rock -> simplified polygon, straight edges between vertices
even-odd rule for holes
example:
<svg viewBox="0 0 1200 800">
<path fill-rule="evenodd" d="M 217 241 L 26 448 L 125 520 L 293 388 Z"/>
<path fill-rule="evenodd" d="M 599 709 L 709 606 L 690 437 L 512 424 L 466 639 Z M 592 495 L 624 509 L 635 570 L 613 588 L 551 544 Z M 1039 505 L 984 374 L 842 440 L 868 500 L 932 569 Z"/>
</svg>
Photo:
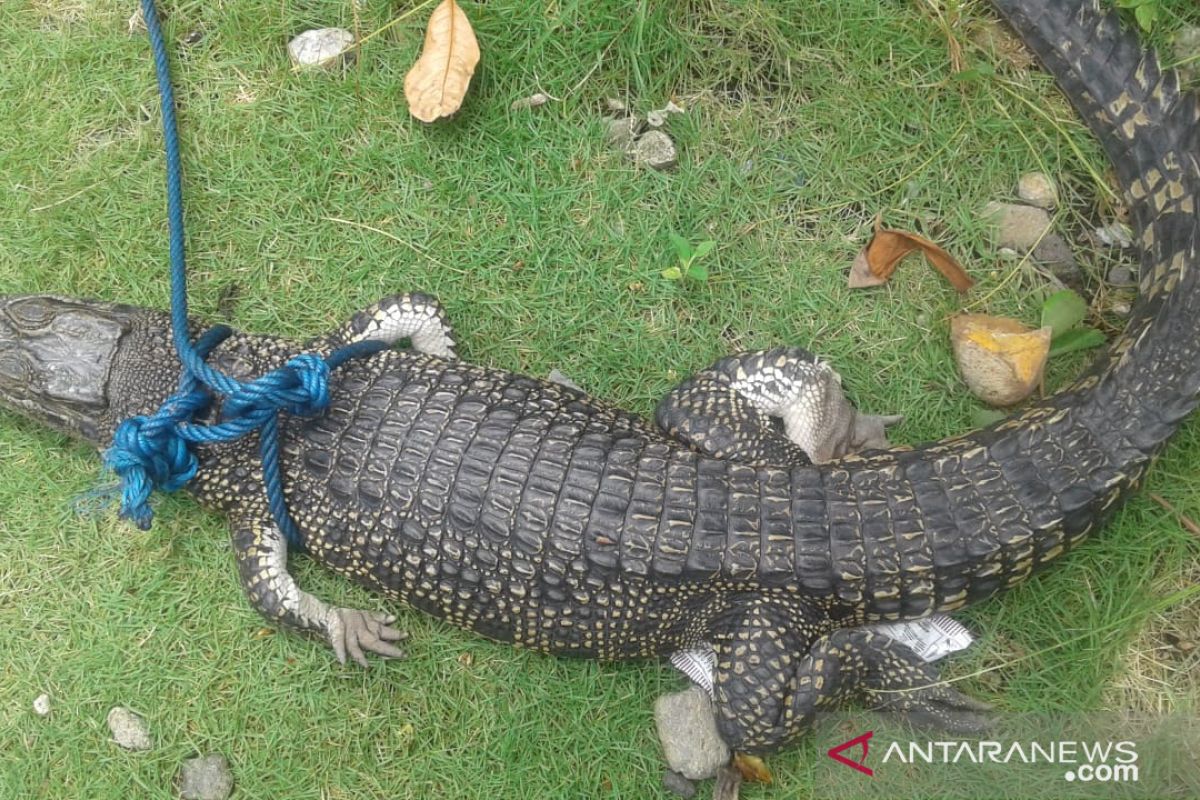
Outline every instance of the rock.
<svg viewBox="0 0 1200 800">
<path fill-rule="evenodd" d="M 718 734 L 711 702 L 704 690 L 693 686 L 681 692 L 661 696 L 656 701 L 654 710 L 658 734 L 669 768 L 692 780 L 702 780 L 714 776 L 719 768 L 730 760 L 730 751 Z"/>
<path fill-rule="evenodd" d="M 689 800 L 695 796 L 697 790 L 694 784 L 685 777 L 671 770 L 665 770 L 663 775 L 662 782 L 665 789 L 674 795 Z"/>
<path fill-rule="evenodd" d="M 1051 224 L 1050 216 L 1045 210 L 1027 205 L 1001 203 L 993 201 L 988 203 L 983 210 L 983 217 L 996 226 L 996 244 L 1001 248 L 1006 247 L 1022 252 L 1026 252 L 1033 248 Z"/>
<path fill-rule="evenodd" d="M 289 42 L 288 51 L 292 61 L 299 68 L 321 68 L 332 69 L 353 61 L 355 51 L 351 49 L 355 42 L 355 37 L 350 31 L 339 28 L 320 28 L 306 31 L 298 35 Z"/>
<path fill-rule="evenodd" d="M 113 707 L 107 715 L 107 723 L 115 743 L 124 749 L 138 751 L 148 750 L 152 748 L 152 740 L 146 723 L 140 716 L 123 707 Z"/>
<path fill-rule="evenodd" d="M 1107 277 L 1107 281 L 1111 286 L 1122 288 L 1132 287 L 1137 285 L 1137 281 L 1130 268 L 1123 265 L 1116 265 L 1109 270 Z"/>
<path fill-rule="evenodd" d="M 1200 79 L 1200 53 L 1200 26 L 1190 26 L 1180 29 L 1176 34 L 1172 45 L 1175 61 L 1180 62 L 1179 70 L 1184 79 L 1190 81 Z"/>
<path fill-rule="evenodd" d="M 542 92 L 538 92 L 530 96 L 513 101 L 510 106 L 510 109 L 515 111 L 535 108 L 545 104 L 554 98 Z"/>
<path fill-rule="evenodd" d="M 1124 249 L 1133 246 L 1133 236 L 1131 228 L 1124 223 L 1114 222 L 1094 229 L 1090 235 L 1094 245 L 1112 247 Z"/>
<path fill-rule="evenodd" d="M 1119 300 L 1112 303 L 1110 309 L 1113 314 L 1122 318 L 1126 318 L 1131 314 L 1132 308 L 1131 304 L 1128 302 L 1123 300 Z"/>
<path fill-rule="evenodd" d="M 552 369 L 548 375 L 548 380 L 554 383 L 579 391 L 585 391 L 576 382 L 557 369 Z"/>
<path fill-rule="evenodd" d="M 1030 172 L 1020 176 L 1018 184 L 1018 194 L 1020 198 L 1029 204 L 1043 209 L 1052 210 L 1056 207 L 1058 198 L 1056 187 L 1049 177 L 1040 172 Z"/>
<path fill-rule="evenodd" d="M 667 170 L 673 168 L 677 163 L 677 155 L 674 142 L 665 132 L 651 130 L 636 139 L 630 151 L 635 164 L 659 170 Z"/>
<path fill-rule="evenodd" d="M 625 151 L 629 149 L 640 130 L 640 122 L 634 117 L 622 117 L 608 120 L 607 125 L 606 141 L 615 149 Z"/>
<path fill-rule="evenodd" d="M 225 800 L 230 796 L 233 786 L 233 778 L 227 761 L 222 754 L 210 754 L 184 761 L 177 777 L 177 784 L 181 798 L 185 800 Z"/>
<path fill-rule="evenodd" d="M 605 98 L 604 105 L 606 111 L 611 114 L 626 115 L 628 111 L 627 105 L 619 99 L 615 98 Z"/>
<path fill-rule="evenodd" d="M 1083 282 L 1083 277 L 1072 250 L 1065 240 L 1056 233 L 1050 232 L 1045 235 L 1032 253 L 1033 259 L 1049 269 L 1054 276 L 1064 283 L 1070 286 L 1081 286 Z"/>
<path fill-rule="evenodd" d="M 50 696 L 44 693 L 38 696 L 33 702 L 32 706 L 35 713 L 40 716 L 44 717 L 50 714 L 51 708 Z"/>
</svg>

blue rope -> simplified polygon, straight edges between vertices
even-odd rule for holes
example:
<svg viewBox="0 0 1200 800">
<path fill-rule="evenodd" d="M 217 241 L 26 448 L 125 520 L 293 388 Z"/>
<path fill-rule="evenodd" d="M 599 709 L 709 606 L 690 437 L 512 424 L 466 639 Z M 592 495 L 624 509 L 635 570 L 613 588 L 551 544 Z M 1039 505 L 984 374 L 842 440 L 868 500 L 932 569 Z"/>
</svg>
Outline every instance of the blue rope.
<svg viewBox="0 0 1200 800">
<path fill-rule="evenodd" d="M 166 157 L 173 341 L 183 368 L 178 389 L 153 415 L 131 417 L 120 424 L 103 459 L 121 478 L 121 517 L 132 520 L 140 529 L 148 529 L 154 516 L 148 501 L 153 490 L 177 491 L 195 477 L 199 464 L 193 447 L 233 441 L 259 429 L 264 485 L 273 518 L 291 545 L 302 550 L 302 539 L 287 509 L 279 466 L 278 414 L 282 410 L 295 415 L 315 415 L 323 412 L 330 403 L 328 383 L 330 371 L 349 360 L 382 350 L 382 342 L 360 342 L 340 349 L 326 358 L 308 352 L 289 360 L 285 366 L 245 384 L 208 365 L 205 357 L 232 332 L 224 326 L 213 327 L 193 344 L 189 339 L 181 173 L 178 138 L 165 42 L 153 0 L 142 0 L 142 10 L 151 43 L 161 99 Z M 195 416 L 209 409 L 217 396 L 223 399 L 221 419 L 208 425 L 192 421 Z"/>
</svg>

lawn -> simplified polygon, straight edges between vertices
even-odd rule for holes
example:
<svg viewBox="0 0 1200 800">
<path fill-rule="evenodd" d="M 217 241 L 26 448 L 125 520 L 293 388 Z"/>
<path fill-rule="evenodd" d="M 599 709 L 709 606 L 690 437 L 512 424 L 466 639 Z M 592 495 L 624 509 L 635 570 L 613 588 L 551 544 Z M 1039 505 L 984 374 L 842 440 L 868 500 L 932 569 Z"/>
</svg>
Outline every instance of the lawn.
<svg viewBox="0 0 1200 800">
<path fill-rule="evenodd" d="M 963 306 L 1035 322 L 1049 279 L 998 253 L 978 212 L 988 200 L 1012 198 L 1019 174 L 1038 169 L 1056 178 L 1062 198 L 1056 224 L 1073 244 L 1095 301 L 1093 321 L 1115 331 L 1114 293 L 1099 281 L 1116 256 L 1082 244 L 1081 232 L 1114 214 L 1103 155 L 1046 76 L 976 42 L 987 4 L 967 1 L 953 20 L 940 3 L 863 0 L 637 2 L 610 0 L 465 2 L 485 55 L 462 113 L 430 127 L 408 116 L 401 83 L 421 44 L 424 10 L 370 41 L 345 74 L 292 72 L 284 43 L 304 28 L 356 24 L 347 0 L 182 0 L 165 3 L 184 148 L 193 311 L 249 330 L 303 336 L 326 331 L 384 293 L 421 289 L 441 297 L 469 360 L 541 376 L 557 368 L 595 394 L 645 414 L 681 378 L 729 352 L 792 342 L 830 358 L 861 408 L 907 415 L 892 440 L 912 443 L 969 430 L 976 405 L 955 373 L 945 318 Z M 406 611 L 409 660 L 339 668 L 325 646 L 264 627 L 238 588 L 224 522 L 183 497 L 159 498 L 155 529 L 144 535 L 107 513 L 78 515 L 74 500 L 99 481 L 95 453 L 0 411 L 0 798 L 175 797 L 171 782 L 182 758 L 216 750 L 230 759 L 241 798 L 664 797 L 651 703 L 683 683 L 667 665 L 571 662 L 500 647 Z M 165 307 L 168 301 L 160 119 L 145 34 L 127 31 L 133 0 L 8 0 L 0 5 L 0 293 L 51 291 Z M 1200 647 L 1186 654 L 1172 643 L 1200 640 L 1198 540 L 1177 515 L 1200 519 L 1200 424 L 1190 423 L 1106 533 L 1021 589 L 961 615 L 980 641 L 946 670 L 1003 711 L 1135 709 L 1194 712 L 1200 692 Z M 848 291 L 844 274 L 880 212 L 889 225 L 922 232 L 956 254 L 980 284 L 965 300 L 915 257 L 882 290 Z M 602 103 L 611 96 L 644 113 L 673 98 L 687 110 L 669 124 L 681 155 L 676 172 L 639 171 L 606 144 Z M 744 788 L 744 797 L 808 797 L 819 751 L 805 744 L 770 759 L 777 786 Z M 670 233 L 716 243 L 706 283 L 669 282 Z M 123 704 L 147 717 L 157 744 L 149 753 L 126 753 L 109 742 L 105 714 Z M 378 600 L 298 558 L 300 585 L 338 605 L 376 607 Z M 1200 15 L 1190 0 L 1164 0 L 1158 42 Z M 413 4 L 367 0 L 357 21 L 364 33 L 379 28 Z M 997 75 L 953 80 L 946 32 L 962 45 L 967 67 L 994 64 Z M 1086 354 L 1055 361 L 1047 385 L 1059 386 L 1087 361 Z M 559 99 L 539 108 L 512 110 L 510 103 L 541 90 Z M 46 691 L 53 712 L 40 719 L 30 704 Z"/>
</svg>

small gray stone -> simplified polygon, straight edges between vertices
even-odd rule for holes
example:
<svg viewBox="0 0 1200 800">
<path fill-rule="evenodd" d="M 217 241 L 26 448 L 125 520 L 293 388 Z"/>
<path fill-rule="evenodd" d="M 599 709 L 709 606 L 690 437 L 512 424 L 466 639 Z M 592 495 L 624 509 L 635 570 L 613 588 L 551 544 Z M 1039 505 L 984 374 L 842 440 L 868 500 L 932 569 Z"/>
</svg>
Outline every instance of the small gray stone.
<svg viewBox="0 0 1200 800">
<path fill-rule="evenodd" d="M 581 387 L 570 378 L 557 369 L 552 369 L 548 376 L 548 380 L 554 383 L 579 391 L 584 391 Z"/>
<path fill-rule="evenodd" d="M 606 111 L 612 114 L 626 115 L 628 111 L 628 107 L 622 100 L 615 98 L 605 98 L 604 105 Z"/>
<path fill-rule="evenodd" d="M 222 754 L 211 754 L 184 761 L 177 778 L 177 783 L 182 800 L 226 800 L 231 794 L 234 781 L 227 761 Z"/>
<path fill-rule="evenodd" d="M 43 717 L 49 715 L 51 708 L 50 695 L 43 693 L 38 696 L 33 702 L 33 709 L 36 714 Z"/>
<path fill-rule="evenodd" d="M 525 110 L 539 107 L 554 99 L 549 95 L 543 92 L 538 92 L 532 95 L 515 100 L 510 105 L 510 109 L 514 111 Z"/>
<path fill-rule="evenodd" d="M 676 772 L 669 770 L 665 770 L 663 775 L 662 782 L 665 789 L 673 794 L 686 800 L 689 800 L 695 796 L 697 790 L 694 784 L 690 780 Z"/>
<path fill-rule="evenodd" d="M 661 131 L 648 131 L 636 140 L 631 149 L 631 154 L 635 163 L 641 166 L 646 166 L 659 170 L 667 170 L 673 168 L 677 162 L 677 155 L 675 146 L 670 136 Z"/>
<path fill-rule="evenodd" d="M 288 51 L 292 61 L 297 67 L 308 68 L 335 68 L 347 61 L 353 60 L 354 51 L 351 49 L 355 42 L 354 34 L 347 30 L 339 28 L 323 28 L 306 31 L 296 36 L 288 43 Z"/>
<path fill-rule="evenodd" d="M 985 206 L 982 216 L 996 226 L 996 244 L 1000 247 L 1007 247 L 1022 252 L 1026 252 L 1033 248 L 1051 224 L 1050 216 L 1045 210 L 1025 205 L 1002 203 L 992 201 Z"/>
<path fill-rule="evenodd" d="M 1080 286 L 1082 282 L 1082 275 L 1072 250 L 1065 240 L 1056 233 L 1050 232 L 1045 235 L 1032 253 L 1033 259 L 1049 269 L 1052 274 L 1068 286 Z"/>
<path fill-rule="evenodd" d="M 1117 265 L 1110 269 L 1107 278 L 1108 283 L 1113 286 L 1123 288 L 1135 286 L 1137 282 L 1131 270 L 1127 266 Z"/>
<path fill-rule="evenodd" d="M 1032 205 L 1043 209 L 1052 210 L 1056 207 L 1058 199 L 1056 187 L 1052 180 L 1042 172 L 1030 172 L 1020 176 L 1018 184 L 1018 194 L 1021 199 Z"/>
<path fill-rule="evenodd" d="M 1129 226 L 1122 223 L 1115 222 L 1093 229 L 1091 236 L 1093 243 L 1103 246 L 1125 249 L 1133 246 L 1133 234 Z"/>
<path fill-rule="evenodd" d="M 607 120 L 607 126 L 606 141 L 615 149 L 625 151 L 629 149 L 633 143 L 634 139 L 640 130 L 640 123 L 635 117 L 622 117 L 614 119 Z"/>
<path fill-rule="evenodd" d="M 711 702 L 703 690 L 693 686 L 681 692 L 660 696 L 655 703 L 655 716 L 658 734 L 669 768 L 692 780 L 702 780 L 714 776 L 719 768 L 730 759 L 730 751 L 718 734 Z"/>
<path fill-rule="evenodd" d="M 107 715 L 107 723 L 115 743 L 124 749 L 139 751 L 152 749 L 152 740 L 146 723 L 140 716 L 123 707 L 113 707 Z"/>
</svg>

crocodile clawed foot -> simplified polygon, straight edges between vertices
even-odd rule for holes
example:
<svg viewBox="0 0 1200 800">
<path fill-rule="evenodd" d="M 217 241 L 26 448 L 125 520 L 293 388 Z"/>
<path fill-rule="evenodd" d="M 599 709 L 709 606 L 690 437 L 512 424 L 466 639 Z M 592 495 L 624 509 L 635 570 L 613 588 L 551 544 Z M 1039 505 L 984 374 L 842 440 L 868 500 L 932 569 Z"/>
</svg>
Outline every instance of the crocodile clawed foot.
<svg viewBox="0 0 1200 800">
<path fill-rule="evenodd" d="M 364 668 L 369 666 L 365 653 L 371 652 L 387 658 L 406 658 L 405 652 L 391 643 L 407 639 L 406 633 L 390 626 L 396 621 L 395 615 L 344 608 L 331 608 L 326 623 L 327 637 L 340 664 L 346 664 L 347 655 Z"/>
<path fill-rule="evenodd" d="M 958 736 L 980 735 L 992 728 L 994 721 L 990 713 L 991 706 L 958 691 L 943 683 L 897 692 L 891 697 L 880 695 L 881 702 L 879 709 L 897 714 L 914 727 L 935 730 Z"/>
</svg>

